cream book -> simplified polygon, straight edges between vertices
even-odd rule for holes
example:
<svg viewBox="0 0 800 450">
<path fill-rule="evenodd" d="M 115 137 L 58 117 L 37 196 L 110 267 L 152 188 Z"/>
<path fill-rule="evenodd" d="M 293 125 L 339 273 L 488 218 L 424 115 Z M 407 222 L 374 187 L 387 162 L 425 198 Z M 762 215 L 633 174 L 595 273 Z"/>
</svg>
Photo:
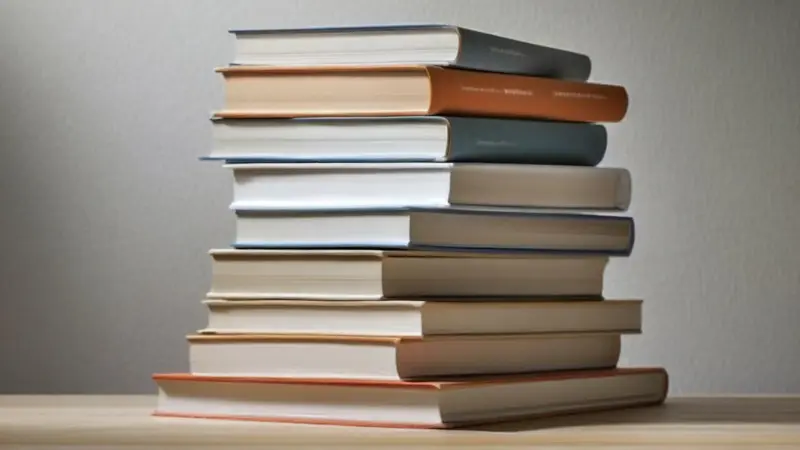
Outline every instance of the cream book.
<svg viewBox="0 0 800 450">
<path fill-rule="evenodd" d="M 207 334 L 317 334 L 379 336 L 384 335 L 421 337 L 425 336 L 444 335 L 509 334 L 606 332 L 641 333 L 641 300 L 609 300 L 601 301 L 520 299 L 513 302 L 503 298 L 475 299 L 446 298 L 435 301 L 413 300 L 352 301 L 340 300 L 204 300 L 208 311 L 208 324 L 201 332 Z"/>
<path fill-rule="evenodd" d="M 249 378 L 194 376 L 190 374 L 155 374 L 154 378 L 159 390 L 157 406 L 153 414 L 157 416 L 335 425 L 406 428 L 455 428 L 490 423 L 576 413 L 658 405 L 664 401 L 668 393 L 668 373 L 663 368 L 628 368 L 597 371 L 580 371 L 540 374 L 529 374 L 497 378 L 478 377 L 446 381 L 411 382 L 336 379 L 314 380 L 291 378 Z"/>
<path fill-rule="evenodd" d="M 319 378 L 340 378 L 386 380 L 402 380 L 474 375 L 495 375 L 563 370 L 611 368 L 616 366 L 620 353 L 621 335 L 617 333 L 576 333 L 572 334 L 523 334 L 408 337 L 404 336 L 282 335 L 205 335 L 201 334 L 189 336 L 190 372 L 196 375 Z"/>
</svg>

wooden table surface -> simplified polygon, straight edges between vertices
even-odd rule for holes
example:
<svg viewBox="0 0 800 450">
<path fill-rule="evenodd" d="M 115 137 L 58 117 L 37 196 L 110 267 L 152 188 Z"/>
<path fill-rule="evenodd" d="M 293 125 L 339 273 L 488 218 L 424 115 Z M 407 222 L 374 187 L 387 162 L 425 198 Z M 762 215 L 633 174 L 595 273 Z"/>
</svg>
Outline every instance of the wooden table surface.
<svg viewBox="0 0 800 450">
<path fill-rule="evenodd" d="M 217 421 L 150 417 L 156 399 L 151 396 L 0 396 L 0 448 L 122 448 L 129 450 L 144 448 L 222 449 L 267 448 L 358 448 L 369 449 L 390 446 L 394 448 L 498 448 L 525 447 L 568 449 L 639 448 L 800 448 L 800 397 L 727 397 L 671 398 L 662 406 L 569 416 L 534 421 L 511 423 L 467 430 L 403 430 Z"/>
</svg>

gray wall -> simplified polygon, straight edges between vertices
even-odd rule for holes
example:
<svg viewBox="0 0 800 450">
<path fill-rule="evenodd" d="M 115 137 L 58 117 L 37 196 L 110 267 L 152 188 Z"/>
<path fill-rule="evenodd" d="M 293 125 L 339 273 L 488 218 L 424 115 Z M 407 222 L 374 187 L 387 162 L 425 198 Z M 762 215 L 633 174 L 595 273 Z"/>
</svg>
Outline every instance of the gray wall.
<svg viewBox="0 0 800 450">
<path fill-rule="evenodd" d="M 209 284 L 208 248 L 228 245 L 234 228 L 226 209 L 231 193 L 228 175 L 214 164 L 196 161 L 209 149 L 209 112 L 221 104 L 221 83 L 213 68 L 228 62 L 233 52 L 228 28 L 423 21 L 448 22 L 589 53 L 594 59 L 594 80 L 625 84 L 632 98 L 628 119 L 610 127 L 610 150 L 604 165 L 630 167 L 634 180 L 633 214 L 639 222 L 634 256 L 614 261 L 609 269 L 607 295 L 645 298 L 645 334 L 626 338 L 623 358 L 629 364 L 664 364 L 671 372 L 674 393 L 757 392 L 800 392 L 800 330 L 800 209 L 796 200 L 800 197 L 800 85 L 797 81 L 800 1 L 542 1 L 520 0 L 464 1 L 189 1 L 0 1 L 0 241 L 2 264 L 0 291 L 0 389 L 4 392 L 152 392 L 151 372 L 187 370 L 187 351 L 183 336 L 204 324 L 205 312 L 199 303 Z"/>
</svg>

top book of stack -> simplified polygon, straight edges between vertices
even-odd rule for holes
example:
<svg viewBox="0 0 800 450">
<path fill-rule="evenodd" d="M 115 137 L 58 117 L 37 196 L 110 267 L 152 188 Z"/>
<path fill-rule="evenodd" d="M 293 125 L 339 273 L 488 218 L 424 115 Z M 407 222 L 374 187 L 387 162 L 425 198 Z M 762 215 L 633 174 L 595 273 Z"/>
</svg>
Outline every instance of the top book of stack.
<svg viewBox="0 0 800 450">
<path fill-rule="evenodd" d="M 587 81 L 591 72 L 591 60 L 587 55 L 525 42 L 456 26 L 433 24 L 404 25 L 258 30 L 231 30 L 236 39 L 235 57 L 231 65 L 251 65 L 289 67 L 357 66 L 428 65 L 580 81 Z"/>
<path fill-rule="evenodd" d="M 391 26 L 232 31 L 236 38 L 236 56 L 229 66 L 218 69 L 225 81 L 225 101 L 223 109 L 215 114 L 216 118 L 253 118 L 349 116 L 420 116 L 445 115 L 531 119 L 576 122 L 618 122 L 624 118 L 628 105 L 627 91 L 621 86 L 587 82 L 591 71 L 591 61 L 586 55 L 524 42 L 454 26 L 440 25 Z"/>
</svg>

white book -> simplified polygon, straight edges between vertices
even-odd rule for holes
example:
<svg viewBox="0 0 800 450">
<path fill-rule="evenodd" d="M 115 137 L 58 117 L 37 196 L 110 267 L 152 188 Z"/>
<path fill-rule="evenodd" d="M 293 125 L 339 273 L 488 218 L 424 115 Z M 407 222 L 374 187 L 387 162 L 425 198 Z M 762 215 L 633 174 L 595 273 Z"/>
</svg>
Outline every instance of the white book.
<svg viewBox="0 0 800 450">
<path fill-rule="evenodd" d="M 669 384 L 668 374 L 663 368 L 626 368 L 600 371 L 578 371 L 501 377 L 477 377 L 445 381 L 391 382 L 387 381 L 334 379 L 326 380 L 210 377 L 187 374 L 157 374 L 153 377 L 159 387 L 158 402 L 153 415 L 199 419 L 237 420 L 382 427 L 433 428 L 452 428 L 502 421 L 660 404 L 667 396 Z"/>
<path fill-rule="evenodd" d="M 611 332 L 637 334 L 641 332 L 641 300 L 509 301 L 503 298 L 489 299 L 465 299 L 453 298 L 434 301 L 412 300 L 357 301 L 269 300 L 204 300 L 208 313 L 208 325 L 199 332 L 210 334 L 316 334 L 378 336 L 384 335 L 417 337 L 439 335 Z"/>
<path fill-rule="evenodd" d="M 601 255 L 579 256 L 514 253 L 496 253 L 444 252 L 320 249 L 296 250 L 253 250 L 215 249 L 210 251 L 212 276 L 208 298 L 227 299 L 277 299 L 373 300 L 420 297 L 455 297 L 471 299 L 506 297 L 581 298 L 598 298 L 602 296 L 604 275 L 609 258 Z"/>
<path fill-rule="evenodd" d="M 405 337 L 395 336 L 291 335 L 214 335 L 200 334 L 189 336 L 190 372 L 196 375 L 262 377 L 337 378 L 383 380 L 429 379 L 440 377 L 541 372 L 615 367 L 620 355 L 621 335 L 617 333 L 577 333 L 573 334 L 531 334 Z"/>
<path fill-rule="evenodd" d="M 462 205 L 508 207 L 626 211 L 631 202 L 631 178 L 627 169 L 524 164 L 444 163 L 287 163 L 229 164 L 225 166 L 232 172 L 234 181 L 232 209 L 270 209 L 374 208 Z"/>
</svg>

